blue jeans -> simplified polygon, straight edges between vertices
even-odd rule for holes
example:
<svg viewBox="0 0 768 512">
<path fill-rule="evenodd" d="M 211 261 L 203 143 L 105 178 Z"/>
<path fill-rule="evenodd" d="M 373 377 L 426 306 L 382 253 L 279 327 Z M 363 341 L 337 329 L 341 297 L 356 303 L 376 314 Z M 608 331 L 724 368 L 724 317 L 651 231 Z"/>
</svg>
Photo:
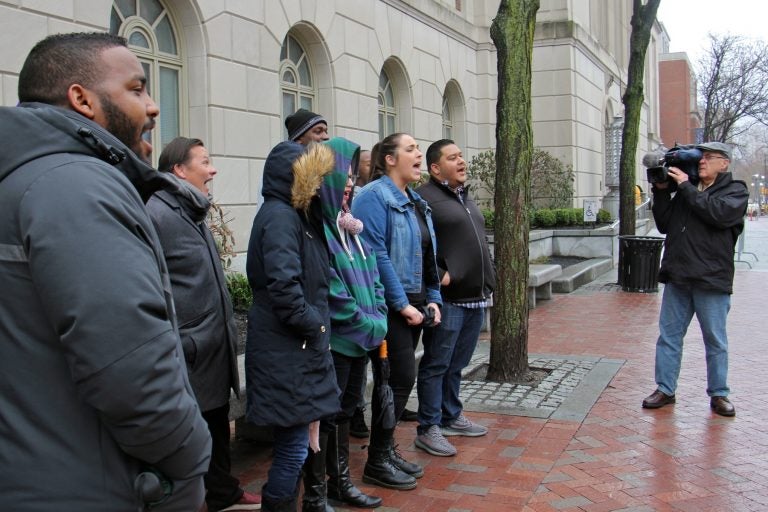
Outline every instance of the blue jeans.
<svg viewBox="0 0 768 512">
<path fill-rule="evenodd" d="M 681 365 L 683 341 L 694 312 L 700 324 L 705 347 L 707 370 L 707 392 L 709 396 L 728 396 L 729 390 L 727 383 L 728 361 L 728 344 L 726 332 L 726 321 L 730 306 L 730 294 L 710 291 L 669 283 L 664 287 L 659 323 L 660 335 L 656 344 L 655 377 L 659 390 L 666 394 L 671 395 L 675 393 Z"/>
<path fill-rule="evenodd" d="M 419 406 L 418 413 L 419 431 L 422 432 L 432 425 L 447 425 L 457 419 L 462 412 L 463 407 L 459 397 L 462 370 L 468 365 L 476 347 L 485 312 L 484 308 L 473 309 L 456 306 L 446 302 L 442 308 L 442 323 L 434 329 L 425 329 L 422 339 L 424 354 L 419 365 L 417 387 Z"/>
<path fill-rule="evenodd" d="M 297 496 L 298 486 L 302 468 L 308 453 L 309 437 L 308 424 L 291 427 L 274 427 L 273 462 L 268 472 L 267 481 L 263 490 L 263 494 L 274 500 L 282 500 Z"/>
</svg>

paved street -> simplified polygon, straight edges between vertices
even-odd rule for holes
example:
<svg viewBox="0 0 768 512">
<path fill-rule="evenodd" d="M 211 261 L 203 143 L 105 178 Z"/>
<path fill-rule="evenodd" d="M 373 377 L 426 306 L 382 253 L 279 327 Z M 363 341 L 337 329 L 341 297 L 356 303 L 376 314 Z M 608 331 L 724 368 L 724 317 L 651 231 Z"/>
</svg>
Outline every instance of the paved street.
<svg viewBox="0 0 768 512">
<path fill-rule="evenodd" d="M 758 256 L 742 255 L 755 269 L 739 262 L 729 323 L 731 397 L 737 409 L 736 418 L 722 418 L 711 413 L 705 390 L 705 367 L 701 334 L 695 321 L 689 330 L 676 405 L 653 411 L 641 409 L 641 400 L 654 389 L 653 362 L 660 294 L 628 294 L 598 283 L 569 295 L 556 295 L 552 301 L 543 301 L 531 312 L 529 352 L 539 358 L 557 360 L 622 362 L 610 383 L 595 394 L 596 401 L 583 418 L 553 414 L 547 418 L 472 411 L 467 415 L 490 428 L 489 436 L 474 439 L 452 438 L 460 452 L 453 458 L 436 458 L 414 449 L 415 423 L 404 423 L 398 429 L 399 450 L 427 467 L 416 491 L 400 492 L 362 487 L 385 498 L 381 512 L 588 511 L 768 511 L 768 351 L 766 347 L 766 291 L 768 287 L 768 218 L 748 223 L 744 249 Z M 250 443 L 237 441 L 235 465 L 248 489 L 259 491 L 268 465 L 269 449 Z M 352 448 L 352 474 L 359 485 L 365 458 L 362 443 L 355 441 Z M 478 351 L 487 350 L 487 342 L 482 342 Z"/>
</svg>

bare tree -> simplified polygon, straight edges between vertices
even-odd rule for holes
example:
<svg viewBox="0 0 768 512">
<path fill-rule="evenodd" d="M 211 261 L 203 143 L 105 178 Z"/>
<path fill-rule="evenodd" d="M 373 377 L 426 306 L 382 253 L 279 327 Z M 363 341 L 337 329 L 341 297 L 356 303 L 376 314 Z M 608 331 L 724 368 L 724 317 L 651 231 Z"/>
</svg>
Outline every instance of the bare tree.
<svg viewBox="0 0 768 512">
<path fill-rule="evenodd" d="M 496 139 L 495 225 L 495 258 L 497 270 L 497 280 L 492 318 L 491 351 L 488 379 L 501 382 L 522 381 L 529 374 L 527 345 L 528 339 L 528 301 L 527 297 L 530 183 L 533 142 L 531 104 L 532 58 L 534 32 L 539 0 L 501 0 L 497 14 L 492 23 L 490 33 L 497 50 L 498 85 Z"/>
<path fill-rule="evenodd" d="M 698 63 L 697 75 L 701 102 L 700 108 L 703 112 L 703 137 L 705 141 L 731 142 L 757 123 L 768 124 L 768 47 L 764 42 L 747 40 L 739 36 L 709 34 L 709 47 Z"/>
</svg>

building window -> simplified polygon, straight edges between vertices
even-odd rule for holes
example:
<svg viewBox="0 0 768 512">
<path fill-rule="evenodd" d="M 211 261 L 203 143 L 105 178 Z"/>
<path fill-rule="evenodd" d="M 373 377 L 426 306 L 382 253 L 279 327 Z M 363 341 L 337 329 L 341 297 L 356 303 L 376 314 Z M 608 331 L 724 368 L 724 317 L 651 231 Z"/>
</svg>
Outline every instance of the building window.
<svg viewBox="0 0 768 512">
<path fill-rule="evenodd" d="M 447 95 L 443 95 L 442 117 L 443 139 L 453 139 L 453 118 Z"/>
<path fill-rule="evenodd" d="M 292 35 L 287 35 L 282 45 L 280 59 L 280 82 L 282 97 L 282 106 L 283 120 L 300 108 L 313 111 L 315 95 L 312 72 L 307 53 L 299 42 Z"/>
<path fill-rule="evenodd" d="M 127 38 L 129 48 L 137 55 L 147 78 L 147 91 L 158 104 L 160 111 L 156 129 L 145 135 L 155 148 L 163 149 L 170 141 L 181 134 L 183 108 L 182 85 L 182 58 L 177 33 L 168 10 L 159 0 L 117 0 L 113 3 L 110 22 L 110 33 Z M 159 155 L 160 151 L 156 151 L 154 155 Z"/>
<path fill-rule="evenodd" d="M 397 114 L 392 84 L 386 72 L 382 70 L 379 79 L 378 108 L 378 117 L 379 137 L 382 139 L 396 131 L 396 124 Z"/>
</svg>

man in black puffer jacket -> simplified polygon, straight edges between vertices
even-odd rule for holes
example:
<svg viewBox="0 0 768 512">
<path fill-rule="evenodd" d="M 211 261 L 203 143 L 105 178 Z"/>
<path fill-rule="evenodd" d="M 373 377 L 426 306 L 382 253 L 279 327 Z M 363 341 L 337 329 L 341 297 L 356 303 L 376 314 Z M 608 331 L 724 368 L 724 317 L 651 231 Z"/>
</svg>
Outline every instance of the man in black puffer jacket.
<svg viewBox="0 0 768 512">
<path fill-rule="evenodd" d="M 168 272 L 159 240 L 143 202 L 160 189 L 173 189 L 179 185 L 147 164 L 152 149 L 141 136 L 153 127 L 158 108 L 147 93 L 144 70 L 123 39 L 101 33 L 51 35 L 32 49 L 19 76 L 20 107 L 0 108 L 0 270 L 0 478 L 1 509 L 28 512 L 53 509 L 86 512 L 145 510 L 153 501 L 152 511 L 195 512 L 204 502 L 203 477 L 210 459 L 210 436 L 189 383 L 178 332 Z"/>
<path fill-rule="evenodd" d="M 677 191 L 673 197 L 669 189 L 669 182 L 654 184 L 654 198 L 653 213 L 659 231 L 666 234 L 665 251 L 658 279 L 665 284 L 659 323 L 660 335 L 657 342 L 655 372 L 658 389 L 643 401 L 644 408 L 658 408 L 675 402 L 675 392 L 681 364 L 683 339 L 694 313 L 700 324 L 705 345 L 707 368 L 707 391 L 713 411 L 722 416 L 735 416 L 735 409 L 727 397 L 728 344 L 726 333 L 726 320 L 730 304 L 734 274 L 734 246 L 742 230 L 748 199 L 748 188 L 744 182 L 734 180 L 728 169 L 732 149 L 724 143 L 711 142 L 697 146 L 703 153 L 699 166 L 699 182 L 697 186 L 690 182 L 687 174 L 673 166 L 669 171 L 669 177 L 677 183 Z"/>
</svg>

